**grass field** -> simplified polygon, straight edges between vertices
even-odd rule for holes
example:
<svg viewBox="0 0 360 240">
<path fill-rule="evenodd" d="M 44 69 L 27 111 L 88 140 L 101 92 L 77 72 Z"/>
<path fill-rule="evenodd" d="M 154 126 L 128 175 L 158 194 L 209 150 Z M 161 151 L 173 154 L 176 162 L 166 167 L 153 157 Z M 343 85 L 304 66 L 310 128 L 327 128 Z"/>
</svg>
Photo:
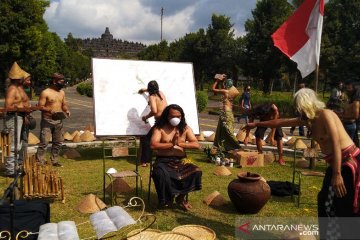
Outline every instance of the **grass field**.
<svg viewBox="0 0 360 240">
<path fill-rule="evenodd" d="M 240 171 L 250 171 L 262 175 L 266 180 L 287 181 L 292 181 L 292 167 L 293 159 L 290 155 L 286 157 L 287 166 L 281 166 L 276 163 L 269 164 L 264 167 L 252 168 L 229 168 L 233 175 L 225 177 L 218 177 L 213 174 L 214 164 L 207 162 L 205 154 L 201 151 L 189 153 L 189 156 L 195 164 L 199 166 L 203 172 L 202 181 L 203 187 L 201 191 L 194 192 L 189 194 L 189 200 L 194 208 L 190 212 L 185 212 L 176 207 L 166 210 L 156 210 L 157 200 L 155 189 L 153 183 L 151 190 L 151 202 L 147 203 L 147 191 L 149 175 L 149 167 L 138 167 L 143 180 L 143 197 L 146 203 L 146 211 L 156 215 L 157 220 L 153 227 L 164 231 L 169 231 L 178 225 L 189 224 L 198 224 L 206 226 L 212 229 L 216 232 L 218 239 L 235 239 L 235 225 L 236 218 L 242 215 L 236 211 L 227 194 L 227 187 Z M 103 164 L 101 148 L 84 149 L 77 149 L 82 157 L 75 160 L 59 158 L 64 168 L 58 168 L 64 183 L 66 202 L 62 203 L 57 200 L 51 203 L 51 222 L 70 220 L 80 223 L 87 221 L 89 215 L 80 213 L 74 209 L 81 199 L 88 194 L 93 193 L 102 199 L 103 193 Z M 317 212 L 316 205 L 316 197 L 321 185 L 322 178 L 307 178 L 303 183 L 302 205 L 298 208 L 290 197 L 272 197 L 259 213 L 252 216 L 266 217 L 316 216 Z M 135 158 L 120 158 L 118 159 L 106 159 L 106 169 L 112 167 L 118 170 L 135 169 Z M 206 196 L 216 190 L 228 201 L 224 206 L 216 208 L 206 206 L 202 201 Z M 94 234 L 89 224 L 77 227 L 81 238 L 87 237 Z M 0 192 L 4 191 L 10 180 L 0 176 Z M 135 192 L 131 192 L 118 199 L 118 203 L 122 206 Z M 134 179 L 129 178 L 127 182 L 134 187 Z M 104 202 L 111 204 L 108 195 Z M 318 168 L 324 169 L 323 164 L 318 164 Z M 108 177 L 105 184 L 109 184 Z M 135 215 L 139 213 L 131 211 Z"/>
</svg>

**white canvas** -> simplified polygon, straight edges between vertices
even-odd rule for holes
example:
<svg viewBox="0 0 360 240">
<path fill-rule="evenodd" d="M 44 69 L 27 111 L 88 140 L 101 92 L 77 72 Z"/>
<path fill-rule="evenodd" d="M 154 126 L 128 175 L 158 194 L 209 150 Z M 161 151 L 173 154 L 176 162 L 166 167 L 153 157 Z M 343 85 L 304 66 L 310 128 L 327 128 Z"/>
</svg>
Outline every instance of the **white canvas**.
<svg viewBox="0 0 360 240">
<path fill-rule="evenodd" d="M 95 119 L 95 132 L 96 136 L 116 136 L 145 135 L 154 123 L 154 118 L 149 119 L 149 123 L 144 123 L 140 118 L 149 113 L 148 98 L 148 94 L 138 94 L 138 90 L 142 88 L 146 88 L 149 81 L 154 80 L 158 82 L 160 90 L 164 93 L 169 104 L 178 104 L 184 109 L 186 121 L 193 130 L 195 134 L 199 134 L 199 126 L 193 72 L 193 67 L 191 63 L 183 63 L 148 61 L 121 60 L 100 59 L 92 58 L 93 78 L 93 88 Z"/>
</svg>

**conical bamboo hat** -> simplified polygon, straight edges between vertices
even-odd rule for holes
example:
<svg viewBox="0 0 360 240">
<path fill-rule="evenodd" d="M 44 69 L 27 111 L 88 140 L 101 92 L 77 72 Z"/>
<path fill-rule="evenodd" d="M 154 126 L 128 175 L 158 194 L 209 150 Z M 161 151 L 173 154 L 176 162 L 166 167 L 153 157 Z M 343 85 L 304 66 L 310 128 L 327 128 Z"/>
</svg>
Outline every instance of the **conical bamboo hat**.
<svg viewBox="0 0 360 240">
<path fill-rule="evenodd" d="M 40 141 L 33 133 L 29 132 L 28 140 L 28 144 L 31 145 L 35 145 L 40 143 Z"/>
<path fill-rule="evenodd" d="M 32 76 L 30 74 L 23 70 L 22 71 L 23 76 L 21 76 L 25 79 L 30 76 Z"/>
<path fill-rule="evenodd" d="M 18 62 L 14 62 L 8 74 L 8 77 L 11 79 L 22 79 L 23 77 L 23 71 L 17 63 Z"/>
<path fill-rule="evenodd" d="M 307 147 L 307 146 L 302 140 L 298 140 L 297 142 L 296 140 L 296 146 L 292 146 L 293 148 L 300 149 L 306 149 Z"/>
<path fill-rule="evenodd" d="M 93 124 L 89 123 L 91 124 L 86 125 L 86 128 L 85 126 L 84 131 L 88 130 L 90 132 L 94 132 L 94 128 Z"/>
<path fill-rule="evenodd" d="M 238 134 L 236 135 L 236 139 L 239 141 L 243 142 L 245 140 L 246 134 L 246 130 L 239 130 Z"/>
<path fill-rule="evenodd" d="M 71 159 L 80 158 L 81 156 L 79 152 L 77 150 L 70 148 L 71 149 L 67 149 L 63 154 L 63 157 L 67 159 Z"/>
<path fill-rule="evenodd" d="M 201 132 L 199 136 L 197 138 L 198 141 L 205 141 L 205 138 L 203 133 Z"/>
<path fill-rule="evenodd" d="M 295 143 L 296 139 L 297 138 L 293 136 L 293 137 L 290 138 L 287 142 L 287 144 L 291 146 Z"/>
<path fill-rule="evenodd" d="M 80 134 L 80 132 L 76 130 L 71 134 L 73 138 L 78 134 Z"/>
<path fill-rule="evenodd" d="M 230 170 L 229 170 L 224 166 L 217 166 L 214 170 L 213 174 L 214 173 L 217 176 L 228 176 L 232 174 Z"/>
<path fill-rule="evenodd" d="M 129 186 L 127 182 L 120 178 L 115 178 L 117 179 L 113 180 L 112 185 L 111 183 L 106 187 L 106 191 L 107 193 L 111 193 L 111 189 L 113 188 L 113 192 L 116 193 L 127 193 L 131 191 L 132 191 L 131 187 Z"/>
<path fill-rule="evenodd" d="M 92 133 L 88 130 L 87 130 L 82 134 L 81 134 L 80 138 L 82 142 L 87 142 L 94 141 L 95 139 L 95 138 Z"/>
<path fill-rule="evenodd" d="M 215 191 L 211 193 L 211 194 L 204 198 L 203 202 L 207 205 L 214 206 L 220 206 L 225 204 L 226 202 L 226 201 L 218 191 Z"/>
<path fill-rule="evenodd" d="M 85 196 L 75 208 L 78 211 L 82 213 L 94 213 L 100 211 L 105 208 L 106 208 L 106 204 L 97 197 L 97 196 L 93 194 L 88 194 L 90 195 Z"/>
<path fill-rule="evenodd" d="M 213 142 L 215 138 L 215 133 L 213 133 L 213 134 L 209 136 L 206 140 L 208 141 L 212 141 Z"/>
<path fill-rule="evenodd" d="M 70 141 L 74 140 L 73 139 L 73 136 L 68 132 L 67 131 L 64 135 L 64 139 Z"/>
<path fill-rule="evenodd" d="M 77 133 L 74 137 L 72 141 L 75 143 L 81 142 L 80 133 Z"/>
</svg>

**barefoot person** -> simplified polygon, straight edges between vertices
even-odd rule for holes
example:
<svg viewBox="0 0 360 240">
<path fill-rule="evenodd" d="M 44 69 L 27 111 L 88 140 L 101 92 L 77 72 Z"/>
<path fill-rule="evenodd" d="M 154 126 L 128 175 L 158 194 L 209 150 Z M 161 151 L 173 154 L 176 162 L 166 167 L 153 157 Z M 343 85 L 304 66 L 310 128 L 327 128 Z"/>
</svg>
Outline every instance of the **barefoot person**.
<svg viewBox="0 0 360 240">
<path fill-rule="evenodd" d="M 278 119 L 262 122 L 250 123 L 244 128 L 249 129 L 256 127 L 268 127 L 297 126 L 306 125 L 310 131 L 310 135 L 320 146 L 323 153 L 326 154 L 325 159 L 329 163 L 321 190 L 318 196 L 318 216 L 321 217 L 320 222 L 320 229 L 322 234 L 326 232 L 323 223 L 326 224 L 322 220 L 334 217 L 359 217 L 359 194 L 360 180 L 359 175 L 360 155 L 360 151 L 354 144 L 352 140 L 346 132 L 338 116 L 332 110 L 324 109 L 325 104 L 317 99 L 316 94 L 313 90 L 307 88 L 303 88 L 294 95 L 294 101 L 296 110 L 301 114 L 301 118 L 285 119 Z M 347 234 L 348 228 L 347 224 L 341 224 L 340 229 L 341 234 Z M 325 239 L 325 236 L 320 237 Z"/>
<path fill-rule="evenodd" d="M 213 93 L 218 93 L 222 95 L 222 107 L 219 118 L 218 124 L 216 130 L 214 142 L 214 146 L 219 147 L 221 146 L 225 148 L 222 150 L 228 151 L 241 148 L 238 141 L 234 135 L 234 116 L 232 111 L 233 107 L 233 99 L 239 94 L 234 94 L 229 91 L 230 88 L 233 87 L 233 83 L 231 79 L 226 79 L 226 74 L 215 74 L 215 81 L 212 86 Z M 217 89 L 221 82 L 222 87 L 221 89 Z"/>
<path fill-rule="evenodd" d="M 249 113 L 252 123 L 255 118 L 259 118 L 261 122 L 269 120 L 278 119 L 280 116 L 279 110 L 275 104 L 270 103 L 266 104 L 259 105 L 250 110 Z M 273 128 L 269 134 L 270 142 L 272 146 L 276 140 L 277 150 L 278 148 L 279 159 L 278 163 L 281 165 L 285 165 L 285 161 L 283 159 L 283 141 L 282 143 L 283 133 L 281 127 Z M 262 141 L 264 137 L 267 127 L 262 127 L 258 126 L 255 131 L 256 143 L 257 149 L 260 154 L 263 153 L 262 148 Z M 246 135 L 245 146 L 248 141 L 249 132 L 248 130 Z"/>
<path fill-rule="evenodd" d="M 21 114 L 17 114 L 13 111 L 8 111 L 5 117 L 5 126 L 9 131 L 11 142 L 11 151 L 10 156 L 5 158 L 5 175 L 12 176 L 15 174 L 15 130 L 17 128 L 16 135 L 16 140 L 17 142 L 16 147 L 19 152 L 21 145 L 20 137 L 21 135 L 21 129 L 23 122 L 23 118 Z M 23 71 L 15 61 L 8 74 L 8 78 L 10 79 L 10 84 L 7 88 L 5 96 L 5 103 L 4 105 L 5 109 L 15 109 L 24 107 L 22 99 L 20 88 L 23 77 Z M 16 128 L 15 127 L 15 123 L 17 123 Z"/>
<path fill-rule="evenodd" d="M 41 109 L 42 113 L 41 123 L 40 140 L 37 151 L 36 155 L 37 161 L 43 164 L 47 145 L 48 145 L 50 136 L 52 137 L 51 162 L 53 166 L 62 167 L 62 165 L 58 161 L 58 156 L 62 145 L 63 139 L 63 123 L 62 119 L 66 116 L 60 116 L 59 112 L 64 112 L 68 118 L 70 116 L 70 112 L 66 103 L 65 98 L 65 92 L 61 89 L 65 86 L 64 77 L 63 75 L 55 72 L 52 76 L 52 85 L 46 89 L 41 92 L 39 100 L 38 105 Z"/>
<path fill-rule="evenodd" d="M 150 107 L 150 112 L 146 115 L 142 117 L 142 120 L 146 122 L 148 118 L 153 117 L 154 117 L 156 121 L 161 115 L 163 111 L 167 105 L 167 101 L 165 95 L 159 89 L 158 83 L 154 80 L 148 83 L 147 89 L 141 89 L 137 92 L 142 95 L 145 91 L 149 93 L 149 101 L 148 103 Z M 141 162 L 143 167 L 147 167 L 147 163 L 151 161 L 151 153 L 150 142 L 153 130 L 153 128 L 151 128 L 147 135 L 140 138 L 141 150 Z"/>
<path fill-rule="evenodd" d="M 160 118 L 156 121 L 151 141 L 151 148 L 157 151 L 157 157 L 152 176 L 153 177 L 157 193 L 160 207 L 171 206 L 176 195 L 175 201 L 185 210 L 189 210 L 191 206 L 185 199 L 186 194 L 192 191 L 199 190 L 201 189 L 201 181 L 202 171 L 195 165 L 188 163 L 183 163 L 182 161 L 186 156 L 185 149 L 198 149 L 200 146 L 191 128 L 186 124 L 185 115 L 182 108 L 174 103 L 165 108 Z"/>
</svg>

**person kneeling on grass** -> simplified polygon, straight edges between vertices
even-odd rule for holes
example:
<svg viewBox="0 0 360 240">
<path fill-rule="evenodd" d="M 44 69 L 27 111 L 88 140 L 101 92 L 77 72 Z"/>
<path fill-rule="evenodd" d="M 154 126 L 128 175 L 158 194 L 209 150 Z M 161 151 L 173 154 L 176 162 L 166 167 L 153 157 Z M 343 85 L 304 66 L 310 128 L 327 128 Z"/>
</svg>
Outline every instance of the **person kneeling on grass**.
<svg viewBox="0 0 360 240">
<path fill-rule="evenodd" d="M 340 119 L 333 111 L 325 108 L 325 104 L 318 99 L 314 91 L 307 88 L 302 88 L 294 96 L 294 100 L 295 108 L 301 117 L 289 119 L 276 119 L 268 121 L 250 123 L 244 128 L 248 130 L 255 127 L 270 127 L 301 126 L 306 125 L 310 131 L 308 136 L 315 140 L 320 146 L 323 153 L 326 154 L 325 159 L 329 165 L 326 171 L 321 190 L 318 195 L 318 212 L 320 227 L 320 235 L 321 239 L 331 237 L 323 235 L 327 233 L 328 223 L 336 221 L 339 226 L 338 231 L 342 239 L 348 239 L 347 234 L 351 233 L 353 229 L 351 225 L 337 217 L 360 217 L 359 204 L 360 174 L 360 151 L 346 132 Z"/>
<path fill-rule="evenodd" d="M 175 196 L 176 203 L 184 210 L 188 210 L 192 207 L 185 199 L 185 197 L 189 192 L 201 189 L 201 181 L 202 171 L 196 166 L 190 163 L 183 162 L 183 160 L 186 156 L 185 149 L 199 149 L 200 146 L 191 128 L 186 124 L 184 111 L 181 107 L 175 104 L 171 104 L 165 108 L 162 114 L 155 124 L 151 141 L 151 147 L 153 150 L 157 150 L 157 155 L 153 170 L 152 175 L 157 193 L 160 207 L 168 207 L 172 205 Z"/>
</svg>

